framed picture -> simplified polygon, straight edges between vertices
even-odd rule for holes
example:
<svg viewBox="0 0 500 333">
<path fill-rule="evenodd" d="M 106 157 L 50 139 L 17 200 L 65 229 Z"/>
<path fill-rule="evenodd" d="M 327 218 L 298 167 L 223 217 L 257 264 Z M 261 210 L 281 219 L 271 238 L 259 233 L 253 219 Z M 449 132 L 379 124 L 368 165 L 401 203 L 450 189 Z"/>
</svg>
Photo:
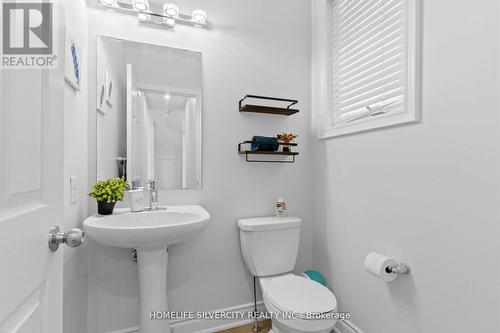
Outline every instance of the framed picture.
<svg viewBox="0 0 500 333">
<path fill-rule="evenodd" d="M 112 104 L 112 96 L 113 82 L 108 75 L 107 90 L 106 98 L 106 102 L 111 108 Z"/>
<path fill-rule="evenodd" d="M 97 110 L 103 113 L 106 113 L 105 102 L 110 106 L 111 106 L 111 104 L 108 100 L 110 95 L 111 95 L 109 91 L 110 84 L 109 79 L 109 75 L 108 71 L 105 71 L 102 75 L 98 85 L 97 96 Z"/>
<path fill-rule="evenodd" d="M 65 50 L 66 54 L 65 69 L 65 80 L 71 87 L 77 91 L 81 90 L 80 89 L 81 77 L 82 73 L 81 62 L 81 48 L 68 31 L 66 34 L 66 41 Z"/>
</svg>

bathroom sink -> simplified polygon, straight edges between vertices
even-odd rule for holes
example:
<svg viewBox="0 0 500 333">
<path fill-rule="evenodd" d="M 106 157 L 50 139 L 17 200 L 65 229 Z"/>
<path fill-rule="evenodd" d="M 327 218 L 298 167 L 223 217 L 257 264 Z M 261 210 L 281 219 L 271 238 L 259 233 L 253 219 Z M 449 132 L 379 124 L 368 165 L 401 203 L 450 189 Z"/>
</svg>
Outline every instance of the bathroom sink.
<svg viewBox="0 0 500 333">
<path fill-rule="evenodd" d="M 83 224 L 86 234 L 92 239 L 104 245 L 122 248 L 136 248 L 137 256 L 139 283 L 139 333 L 160 333 L 171 332 L 169 320 L 151 320 L 151 311 L 167 312 L 167 266 L 168 256 L 167 247 L 183 241 L 199 232 L 208 223 L 210 216 L 208 212 L 200 206 L 168 206 L 161 207 L 157 210 L 140 212 L 130 212 L 130 209 L 116 209 L 113 215 L 94 215 L 86 219 Z"/>
<path fill-rule="evenodd" d="M 84 227 L 86 234 L 95 241 L 104 245 L 123 248 L 143 248 L 166 247 L 174 244 L 179 243 L 200 231 L 209 221 L 210 216 L 206 210 L 200 206 L 170 206 L 166 207 L 161 207 L 157 210 L 138 212 L 131 212 L 128 208 L 116 209 L 113 215 L 94 215 L 85 220 Z"/>
</svg>

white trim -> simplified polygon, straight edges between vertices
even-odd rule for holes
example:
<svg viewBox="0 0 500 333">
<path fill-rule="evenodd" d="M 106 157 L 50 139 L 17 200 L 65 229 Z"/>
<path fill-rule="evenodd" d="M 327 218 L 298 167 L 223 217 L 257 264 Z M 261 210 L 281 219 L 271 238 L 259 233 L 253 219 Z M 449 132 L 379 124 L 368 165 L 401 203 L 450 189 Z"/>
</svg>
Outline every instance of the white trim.
<svg viewBox="0 0 500 333">
<path fill-rule="evenodd" d="M 137 326 L 135 327 L 131 327 L 123 329 L 116 330 L 112 331 L 108 331 L 107 333 L 140 333 L 138 332 L 138 328 Z"/>
<path fill-rule="evenodd" d="M 389 113 L 373 118 L 366 118 L 356 122 L 334 126 L 332 121 L 331 84 L 330 78 L 331 74 L 330 48 L 331 40 L 330 23 L 330 0 L 318 0 L 312 2 L 312 114 L 312 120 L 313 132 L 317 133 L 318 139 L 324 139 L 397 125 L 416 122 L 421 120 L 421 15 L 421 0 L 406 0 L 407 7 L 406 11 L 407 15 L 407 78 L 405 100 L 405 112 L 399 113 Z"/>
<path fill-rule="evenodd" d="M 335 333 L 364 333 L 363 331 L 349 320 L 345 320 L 343 321 L 338 321 L 336 325 L 336 328 L 334 329 Z"/>
<path fill-rule="evenodd" d="M 254 321 L 248 319 L 244 320 L 203 320 L 193 319 L 191 320 L 175 320 L 171 322 L 172 333 L 209 333 L 216 332 L 232 328 L 246 325 Z M 339 320 L 333 329 L 333 333 L 364 333 L 362 330 L 349 320 Z M 249 312 L 253 310 L 253 303 L 249 303 L 217 310 L 214 312 L 228 312 L 232 311 L 236 312 L 240 311 Z M 109 333 L 139 333 L 137 325 L 136 327 L 132 327 L 106 332 Z M 266 311 L 265 307 L 262 301 L 257 302 L 258 311 Z"/>
<path fill-rule="evenodd" d="M 250 319 L 234 320 L 229 319 L 225 320 L 213 320 L 191 319 L 187 319 L 185 320 L 175 320 L 171 321 L 172 333 L 210 333 L 245 325 L 254 322 Z M 249 312 L 253 311 L 254 303 L 247 303 L 240 305 L 213 311 L 216 312 Z M 137 326 L 106 332 L 109 333 L 139 333 Z M 258 311 L 266 311 L 265 307 L 262 301 L 258 301 L 257 304 Z"/>
<path fill-rule="evenodd" d="M 326 110 L 331 110 L 332 106 L 331 100 L 330 77 L 330 72 L 331 65 L 329 61 L 330 38 L 329 19 L 329 0 L 316 0 L 311 2 L 312 10 L 312 34 L 311 75 L 312 101 L 311 105 L 312 117 L 312 130 L 319 135 L 322 131 L 323 123 L 328 121 L 329 114 Z"/>
<path fill-rule="evenodd" d="M 326 139 L 336 137 L 367 131 L 414 122 L 420 121 L 416 113 L 412 111 L 410 112 L 390 113 L 373 118 L 366 118 L 367 120 L 354 123 L 343 126 L 334 127 L 332 126 L 322 128 L 318 135 L 318 139 Z"/>
</svg>

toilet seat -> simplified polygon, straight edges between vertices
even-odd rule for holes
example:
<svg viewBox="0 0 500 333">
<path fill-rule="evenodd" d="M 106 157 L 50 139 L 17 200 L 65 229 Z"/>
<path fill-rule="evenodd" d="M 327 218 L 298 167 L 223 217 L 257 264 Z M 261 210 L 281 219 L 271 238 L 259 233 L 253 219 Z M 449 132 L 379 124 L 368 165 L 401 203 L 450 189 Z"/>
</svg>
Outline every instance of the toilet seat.
<svg viewBox="0 0 500 333">
<path fill-rule="evenodd" d="M 314 281 L 305 278 L 290 274 L 285 276 L 276 277 L 271 280 L 267 288 L 267 293 L 268 299 L 276 309 L 282 312 L 291 314 L 298 318 L 306 319 L 308 315 L 316 315 L 329 313 L 335 311 L 337 307 L 337 302 L 334 294 L 329 289 Z"/>
</svg>

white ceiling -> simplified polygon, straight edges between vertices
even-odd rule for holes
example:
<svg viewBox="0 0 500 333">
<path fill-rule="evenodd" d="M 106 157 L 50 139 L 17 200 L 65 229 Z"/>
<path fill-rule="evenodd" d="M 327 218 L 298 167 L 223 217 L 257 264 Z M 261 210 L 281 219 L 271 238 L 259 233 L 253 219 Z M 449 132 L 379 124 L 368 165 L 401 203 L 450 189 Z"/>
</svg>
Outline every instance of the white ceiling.
<svg viewBox="0 0 500 333">
<path fill-rule="evenodd" d="M 169 94 L 170 98 L 166 99 L 165 97 L 166 93 L 159 93 L 146 91 L 142 91 L 145 95 L 147 103 L 150 109 L 159 109 L 169 111 L 184 111 L 187 101 L 187 97 L 173 94 Z"/>
</svg>

